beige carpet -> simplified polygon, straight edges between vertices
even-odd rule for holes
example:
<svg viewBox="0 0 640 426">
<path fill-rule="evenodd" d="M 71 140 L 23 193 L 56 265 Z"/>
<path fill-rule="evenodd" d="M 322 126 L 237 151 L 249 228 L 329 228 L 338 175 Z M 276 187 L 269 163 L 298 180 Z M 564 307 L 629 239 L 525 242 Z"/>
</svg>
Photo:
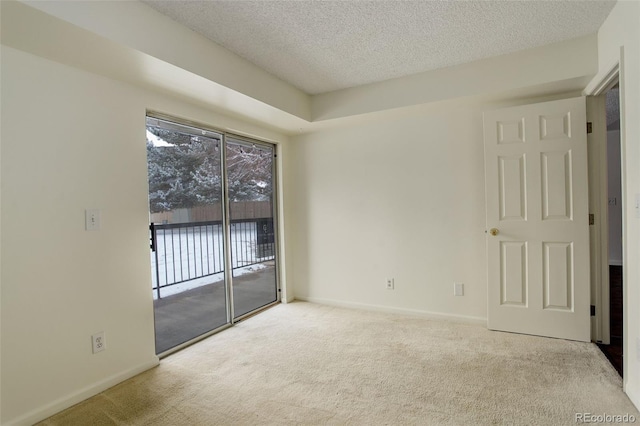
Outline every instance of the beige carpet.
<svg viewBox="0 0 640 426">
<path fill-rule="evenodd" d="M 353 310 L 297 302 L 277 306 L 163 360 L 160 366 L 106 391 L 45 421 L 44 425 L 242 425 L 288 424 L 419 425 L 493 425 L 497 424 L 550 425 L 575 424 L 575 413 L 612 414 L 630 413 L 640 420 L 640 414 L 622 391 L 620 378 L 599 350 L 591 344 L 488 331 L 480 326 Z"/>
</svg>

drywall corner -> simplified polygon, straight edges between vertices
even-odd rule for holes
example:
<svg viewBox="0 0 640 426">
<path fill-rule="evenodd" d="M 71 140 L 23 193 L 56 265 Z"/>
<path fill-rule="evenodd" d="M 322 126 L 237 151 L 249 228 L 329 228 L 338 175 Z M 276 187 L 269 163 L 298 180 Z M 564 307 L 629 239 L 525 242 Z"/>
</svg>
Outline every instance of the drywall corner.
<svg viewBox="0 0 640 426">
<path fill-rule="evenodd" d="M 110 1 L 85 1 L 79 2 L 57 1 L 24 1 L 27 5 L 106 38 L 176 66 L 300 118 L 306 119 L 310 117 L 310 100 L 307 94 L 267 72 L 243 58 L 178 23 L 145 4 L 137 1 L 114 2 Z"/>
<path fill-rule="evenodd" d="M 464 64 L 342 90 L 316 95 L 311 98 L 311 116 L 313 121 L 321 121 L 385 110 L 463 97 L 494 95 L 499 93 L 595 75 L 598 69 L 597 34 L 590 34 L 585 36 L 540 47 Z"/>
</svg>

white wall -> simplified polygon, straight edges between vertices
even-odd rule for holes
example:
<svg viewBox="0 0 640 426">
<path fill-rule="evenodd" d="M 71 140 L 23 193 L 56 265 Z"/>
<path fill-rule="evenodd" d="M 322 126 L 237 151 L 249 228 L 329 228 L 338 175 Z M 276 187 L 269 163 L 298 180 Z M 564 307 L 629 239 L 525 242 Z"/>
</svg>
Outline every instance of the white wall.
<svg viewBox="0 0 640 426">
<path fill-rule="evenodd" d="M 622 199 L 620 149 L 620 130 L 607 130 L 607 171 L 608 197 L 609 201 L 608 210 L 608 229 L 609 265 L 622 265 Z"/>
<path fill-rule="evenodd" d="M 620 59 L 620 47 L 624 47 L 624 58 L 621 74 L 621 129 L 623 164 L 623 215 L 624 243 L 623 247 L 624 259 L 624 313 L 625 317 L 624 340 L 624 385 L 627 393 L 636 406 L 640 407 L 640 311 L 637 304 L 640 296 L 640 219 L 637 215 L 634 201 L 636 194 L 640 194 L 640 122 L 640 23 L 640 2 L 632 1 L 618 1 L 611 13 L 598 32 L 598 44 L 599 66 L 601 72 L 606 72 L 610 65 Z"/>
<path fill-rule="evenodd" d="M 296 298 L 334 304 L 442 316 L 485 323 L 486 317 L 486 293 L 485 204 L 482 111 L 496 106 L 466 100 L 434 104 L 378 115 L 366 122 L 294 137 L 291 149 L 294 162 L 292 196 L 296 200 L 294 245 L 296 255 L 293 269 Z M 465 296 L 453 296 L 453 282 L 465 283 Z M 395 291 L 385 289 L 386 277 L 395 277 Z"/>
<path fill-rule="evenodd" d="M 2 285 L 1 316 L 2 424 L 29 424 L 156 364 L 148 241 L 148 202 L 144 121 L 147 108 L 278 142 L 287 141 L 282 135 L 199 109 L 184 103 L 112 80 L 62 65 L 4 46 L 2 50 L 2 84 L 1 169 L 2 193 L 1 219 Z M 102 229 L 98 232 L 84 231 L 84 211 L 87 207 L 102 210 Z M 94 356 L 91 352 L 90 336 L 99 331 L 106 331 L 107 350 Z"/>
</svg>

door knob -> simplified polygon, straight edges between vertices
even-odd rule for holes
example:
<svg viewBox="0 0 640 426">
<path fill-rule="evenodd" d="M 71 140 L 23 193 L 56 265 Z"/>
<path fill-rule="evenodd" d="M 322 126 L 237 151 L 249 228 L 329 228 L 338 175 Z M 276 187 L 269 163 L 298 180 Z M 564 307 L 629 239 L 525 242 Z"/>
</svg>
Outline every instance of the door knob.
<svg viewBox="0 0 640 426">
<path fill-rule="evenodd" d="M 488 232 L 493 236 L 497 236 L 499 234 L 499 230 L 497 228 L 493 228 Z"/>
</svg>

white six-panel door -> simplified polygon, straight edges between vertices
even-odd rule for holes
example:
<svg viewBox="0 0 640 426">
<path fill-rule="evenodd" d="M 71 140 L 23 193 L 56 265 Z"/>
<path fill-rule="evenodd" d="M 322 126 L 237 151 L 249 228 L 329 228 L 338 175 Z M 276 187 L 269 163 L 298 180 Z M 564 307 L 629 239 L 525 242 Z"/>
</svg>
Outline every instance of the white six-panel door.
<svg viewBox="0 0 640 426">
<path fill-rule="evenodd" d="M 486 112 L 484 118 L 488 276 L 488 325 L 490 329 L 584 341 L 590 341 L 590 295 L 586 115 L 584 97 L 522 106 Z"/>
</svg>

